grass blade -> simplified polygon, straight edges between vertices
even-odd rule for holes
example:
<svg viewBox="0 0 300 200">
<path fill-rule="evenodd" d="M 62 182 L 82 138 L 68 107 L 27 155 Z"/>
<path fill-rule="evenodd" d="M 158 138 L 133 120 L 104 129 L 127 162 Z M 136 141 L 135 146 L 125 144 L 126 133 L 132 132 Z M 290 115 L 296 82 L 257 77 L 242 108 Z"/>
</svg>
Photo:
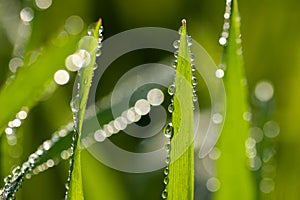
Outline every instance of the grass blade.
<svg viewBox="0 0 300 200">
<path fill-rule="evenodd" d="M 221 183 L 221 187 L 214 197 L 215 200 L 234 199 L 252 200 L 255 196 L 253 181 L 250 172 L 247 167 L 247 160 L 245 150 L 245 142 L 248 136 L 249 128 L 249 122 L 243 119 L 244 113 L 248 111 L 247 96 L 247 89 L 244 76 L 244 69 L 241 49 L 240 28 L 240 20 L 238 10 L 237 0 L 227 0 L 226 5 L 227 3 L 226 13 L 230 15 L 230 11 L 231 9 L 230 27 L 228 31 L 230 37 L 226 38 L 222 36 L 220 40 L 220 45 L 225 45 L 223 62 L 226 69 L 224 79 L 224 83 L 226 91 L 226 103 L 227 111 L 223 130 L 219 142 L 219 147 L 221 151 L 221 156 L 217 162 L 217 175 Z"/>
<path fill-rule="evenodd" d="M 174 110 L 172 114 L 172 122 L 174 131 L 174 135 L 171 140 L 171 155 L 170 155 L 172 163 L 169 167 L 169 183 L 167 187 L 168 199 L 173 200 L 183 199 L 186 200 L 192 200 L 194 193 L 194 160 L 193 131 L 193 112 L 192 89 L 191 81 L 192 83 L 191 55 L 188 44 L 188 37 L 186 27 L 186 21 L 182 20 L 181 32 L 178 58 L 177 62 L 175 80 L 175 87 L 176 87 L 174 99 Z"/>
<path fill-rule="evenodd" d="M 95 28 L 93 36 L 86 36 L 93 39 L 86 45 L 83 43 L 90 56 L 90 61 L 88 65 L 80 69 L 78 73 L 79 77 L 77 82 L 78 90 L 76 96 L 72 100 L 72 107 L 74 118 L 74 124 L 75 128 L 73 145 L 72 146 L 73 154 L 70 163 L 70 172 L 67 185 L 66 199 L 75 200 L 79 200 L 84 199 L 82 182 L 81 161 L 81 155 L 80 140 L 86 107 L 89 94 L 90 87 L 94 71 L 94 66 L 96 58 L 97 48 L 99 36 L 99 31 L 102 23 L 100 18 Z"/>
</svg>

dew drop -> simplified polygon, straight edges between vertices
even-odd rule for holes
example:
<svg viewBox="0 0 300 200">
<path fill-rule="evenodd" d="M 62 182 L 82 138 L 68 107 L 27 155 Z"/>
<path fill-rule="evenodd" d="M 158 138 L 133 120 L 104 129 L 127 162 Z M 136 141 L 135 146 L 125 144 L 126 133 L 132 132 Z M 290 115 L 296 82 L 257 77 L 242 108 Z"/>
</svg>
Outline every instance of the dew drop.
<svg viewBox="0 0 300 200">
<path fill-rule="evenodd" d="M 135 112 L 140 115 L 145 115 L 149 113 L 150 111 L 150 105 L 148 101 L 144 99 L 142 99 L 138 100 L 135 104 Z"/>
<path fill-rule="evenodd" d="M 119 117 L 115 119 L 114 122 L 114 126 L 118 131 L 123 130 L 127 127 L 126 119 L 123 117 Z"/>
<path fill-rule="evenodd" d="M 20 13 L 20 17 L 23 22 L 30 22 L 32 21 L 34 17 L 34 13 L 32 9 L 30 7 L 26 7 L 22 9 Z"/>
<path fill-rule="evenodd" d="M 263 102 L 266 102 L 272 99 L 273 98 L 274 90 L 273 86 L 270 82 L 266 81 L 262 81 L 258 83 L 255 88 L 255 92 L 254 92 L 257 99 Z"/>
<path fill-rule="evenodd" d="M 221 79 L 222 78 L 223 78 L 225 74 L 223 69 L 217 69 L 215 73 L 215 75 L 216 77 Z"/>
<path fill-rule="evenodd" d="M 55 72 L 54 77 L 54 81 L 59 85 L 64 85 L 68 83 L 70 78 L 69 73 L 65 70 L 59 70 Z"/>
<path fill-rule="evenodd" d="M 258 127 L 251 127 L 250 130 L 250 136 L 255 139 L 257 143 L 261 142 L 263 139 L 263 133 L 262 129 L 261 129 Z"/>
<path fill-rule="evenodd" d="M 192 40 L 193 40 L 191 36 L 187 36 L 187 40 L 188 46 L 192 46 Z"/>
<path fill-rule="evenodd" d="M 78 66 L 76 67 L 80 69 L 80 68 L 85 67 L 89 64 L 91 60 L 91 56 L 90 56 L 89 52 L 83 49 L 79 49 L 74 55 L 73 53 L 72 60 L 74 65 L 76 66 Z"/>
<path fill-rule="evenodd" d="M 162 193 L 162 197 L 163 199 L 167 199 L 168 195 L 167 189 L 164 189 Z"/>
<path fill-rule="evenodd" d="M 80 99 L 78 93 L 77 95 L 73 97 L 71 102 L 70 105 L 73 113 L 77 113 L 79 111 L 80 105 Z"/>
<path fill-rule="evenodd" d="M 65 60 L 65 65 L 68 70 L 71 71 L 75 72 L 76 71 L 80 69 L 80 68 L 73 63 L 73 56 L 75 55 L 71 54 L 73 55 L 69 55 Z"/>
<path fill-rule="evenodd" d="M 227 43 L 227 39 L 226 38 L 222 36 L 221 38 L 220 36 L 219 43 L 220 45 L 225 46 Z"/>
<path fill-rule="evenodd" d="M 96 51 L 96 57 L 99 57 L 102 53 L 101 49 L 99 47 Z"/>
<path fill-rule="evenodd" d="M 179 51 L 177 49 L 174 53 L 174 57 L 177 58 L 178 58 L 179 54 Z"/>
<path fill-rule="evenodd" d="M 98 64 L 96 62 L 93 66 L 93 70 L 94 70 L 98 68 Z"/>
<path fill-rule="evenodd" d="M 45 149 L 46 151 L 50 149 L 52 145 L 52 142 L 50 140 L 46 140 L 43 144 L 44 151 Z"/>
<path fill-rule="evenodd" d="M 192 63 L 195 59 L 195 55 L 191 53 L 190 56 L 190 60 Z"/>
<path fill-rule="evenodd" d="M 212 192 L 215 192 L 219 190 L 220 188 L 220 182 L 217 178 L 213 177 L 209 179 L 208 178 L 206 185 L 207 189 Z"/>
<path fill-rule="evenodd" d="M 169 143 L 165 145 L 165 150 L 169 153 L 171 150 L 171 144 Z"/>
<path fill-rule="evenodd" d="M 94 138 L 97 142 L 101 142 L 105 140 L 106 136 L 105 132 L 101 129 L 99 130 L 97 130 L 94 134 Z"/>
<path fill-rule="evenodd" d="M 193 102 L 197 102 L 198 100 L 197 94 L 195 93 L 193 93 L 193 97 L 192 98 Z"/>
<path fill-rule="evenodd" d="M 264 193 L 271 193 L 274 189 L 275 185 L 274 181 L 270 178 L 265 178 L 261 180 L 259 186 L 260 190 Z"/>
<path fill-rule="evenodd" d="M 68 33 L 72 35 L 76 35 L 80 33 L 83 29 L 84 27 L 84 23 L 81 17 L 74 15 L 72 16 L 71 16 L 66 20 L 65 25 L 65 29 Z"/>
<path fill-rule="evenodd" d="M 153 106 L 156 106 L 161 105 L 161 104 L 164 100 L 164 95 L 162 91 L 159 89 L 155 88 L 153 89 L 152 89 L 148 92 L 147 97 L 148 102 Z"/>
<path fill-rule="evenodd" d="M 164 174 L 167 176 L 169 173 L 169 168 L 167 166 L 164 170 Z"/>
<path fill-rule="evenodd" d="M 8 135 L 14 134 L 13 133 L 13 129 L 9 127 L 5 129 L 5 133 Z"/>
<path fill-rule="evenodd" d="M 171 122 L 169 123 L 165 126 L 164 131 L 165 137 L 169 138 L 170 140 L 172 138 L 173 134 L 173 127 Z"/>
<path fill-rule="evenodd" d="M 174 104 L 172 103 L 170 103 L 168 107 L 168 110 L 171 114 L 174 110 Z"/>
<path fill-rule="evenodd" d="M 35 3 L 37 7 L 43 10 L 48 9 L 52 4 L 52 0 L 35 0 Z"/>
<path fill-rule="evenodd" d="M 178 49 L 180 44 L 180 40 L 175 40 L 173 43 L 173 47 L 176 49 Z"/>
<path fill-rule="evenodd" d="M 173 84 L 169 86 L 168 91 L 168 92 L 171 96 L 175 94 L 175 89 L 176 91 L 175 86 L 174 84 Z"/>
<path fill-rule="evenodd" d="M 134 108 L 132 108 L 128 110 L 123 113 L 124 117 L 126 118 L 129 123 L 131 123 L 139 121 L 141 117 L 142 116 L 136 113 Z"/>
<path fill-rule="evenodd" d="M 250 120 L 251 122 L 252 117 L 252 113 L 250 112 L 244 112 L 243 114 L 243 118 L 244 120 L 249 122 Z"/>
<path fill-rule="evenodd" d="M 192 76 L 192 85 L 195 86 L 198 84 L 198 81 L 196 77 L 194 76 Z"/>
<path fill-rule="evenodd" d="M 95 37 L 91 36 L 85 36 L 81 38 L 78 44 L 78 49 L 83 49 L 89 52 L 94 52 L 92 51 L 96 50 L 97 44 L 97 39 L 96 41 Z"/>
<path fill-rule="evenodd" d="M 274 121 L 270 121 L 266 122 L 263 126 L 263 130 L 266 137 L 270 138 L 274 138 L 279 135 L 280 131 L 280 127 L 279 127 L 278 123 L 277 123 Z"/>
<path fill-rule="evenodd" d="M 18 113 L 17 113 L 16 117 L 21 120 L 23 120 L 27 118 L 27 112 L 24 110 L 22 110 Z"/>
<path fill-rule="evenodd" d="M 164 182 L 165 185 L 168 185 L 169 181 L 169 178 L 167 177 L 165 177 L 163 182 Z"/>
<path fill-rule="evenodd" d="M 165 162 L 168 166 L 170 163 L 170 159 L 169 154 L 165 160 Z"/>
</svg>

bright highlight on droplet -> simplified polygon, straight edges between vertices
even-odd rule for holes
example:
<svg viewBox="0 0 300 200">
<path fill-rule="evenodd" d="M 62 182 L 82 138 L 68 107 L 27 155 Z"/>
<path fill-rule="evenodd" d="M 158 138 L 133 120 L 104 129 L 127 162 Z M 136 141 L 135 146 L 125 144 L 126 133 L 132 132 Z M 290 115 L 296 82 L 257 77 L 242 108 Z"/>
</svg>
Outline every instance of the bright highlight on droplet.
<svg viewBox="0 0 300 200">
<path fill-rule="evenodd" d="M 213 177 L 209 179 L 208 178 L 206 185 L 207 189 L 212 192 L 215 192 L 219 190 L 220 188 L 220 182 L 217 178 Z"/>
<path fill-rule="evenodd" d="M 70 78 L 69 73 L 65 70 L 58 70 L 54 75 L 54 79 L 56 83 L 60 85 L 64 85 L 67 84 Z"/>
<path fill-rule="evenodd" d="M 65 25 L 65 29 L 69 34 L 74 35 L 78 34 L 82 31 L 84 27 L 84 23 L 81 17 L 77 16 L 73 15 L 75 16 L 70 16 L 66 21 Z"/>
<path fill-rule="evenodd" d="M 220 37 L 219 42 L 219 44 L 223 46 L 226 45 L 227 41 L 228 40 L 224 37 Z"/>
<path fill-rule="evenodd" d="M 68 70 L 74 72 L 78 70 L 79 69 L 73 62 L 73 55 L 74 54 L 70 55 L 65 59 L 65 65 Z"/>
<path fill-rule="evenodd" d="M 99 129 L 101 130 L 97 130 L 94 134 L 94 138 L 97 142 L 101 142 L 105 140 L 106 136 L 106 134 L 103 130 Z"/>
<path fill-rule="evenodd" d="M 269 121 L 265 123 L 263 127 L 263 130 L 266 137 L 273 138 L 277 136 L 280 132 L 280 128 L 278 124 L 274 121 Z"/>
<path fill-rule="evenodd" d="M 270 82 L 264 81 L 262 81 L 258 83 L 255 88 L 255 97 L 259 100 L 263 102 L 265 102 L 271 100 L 274 94 L 274 90 L 273 86 Z"/>
<path fill-rule="evenodd" d="M 72 55 L 72 61 L 75 66 L 79 69 L 83 67 L 85 67 L 89 64 L 91 60 L 91 56 L 89 52 L 83 49 L 79 49 L 77 52 Z"/>
<path fill-rule="evenodd" d="M 20 17 L 22 21 L 27 22 L 33 21 L 31 20 L 34 18 L 34 14 L 33 10 L 29 7 L 26 7 L 22 9 L 20 13 Z"/>
<path fill-rule="evenodd" d="M 21 110 L 16 116 L 18 119 L 23 120 L 27 118 L 27 112 L 23 110 Z"/>
<path fill-rule="evenodd" d="M 52 0 L 35 0 L 35 3 L 37 7 L 44 10 L 49 8 L 52 4 Z"/>
<path fill-rule="evenodd" d="M 123 117 L 119 117 L 115 119 L 114 122 L 114 126 L 118 131 L 123 130 L 127 127 L 127 123 L 125 122 L 127 122 L 125 118 Z"/>
<path fill-rule="evenodd" d="M 218 78 L 223 78 L 225 73 L 224 74 L 224 70 L 222 69 L 217 69 L 215 73 L 215 76 Z"/>
<path fill-rule="evenodd" d="M 138 100 L 135 104 L 135 107 L 134 107 L 137 114 L 141 115 L 145 115 L 149 113 L 150 111 L 150 105 L 148 101 L 144 99 L 142 99 Z"/>
<path fill-rule="evenodd" d="M 164 96 L 163 92 L 159 89 L 155 88 L 155 89 L 150 90 L 147 95 L 147 99 L 149 103 L 153 106 L 157 106 L 161 104 L 164 100 Z"/>
</svg>

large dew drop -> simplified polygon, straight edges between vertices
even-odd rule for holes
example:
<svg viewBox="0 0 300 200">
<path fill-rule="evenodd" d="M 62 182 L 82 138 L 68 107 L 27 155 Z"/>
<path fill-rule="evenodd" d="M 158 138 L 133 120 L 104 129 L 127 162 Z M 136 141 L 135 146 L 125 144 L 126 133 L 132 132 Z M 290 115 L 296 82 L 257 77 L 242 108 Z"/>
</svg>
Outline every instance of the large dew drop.
<svg viewBox="0 0 300 200">
<path fill-rule="evenodd" d="M 73 64 L 79 69 L 83 67 L 84 67 L 88 66 L 91 60 L 91 56 L 89 52 L 83 49 L 79 49 L 74 55 L 73 53 L 72 60 Z"/>
</svg>

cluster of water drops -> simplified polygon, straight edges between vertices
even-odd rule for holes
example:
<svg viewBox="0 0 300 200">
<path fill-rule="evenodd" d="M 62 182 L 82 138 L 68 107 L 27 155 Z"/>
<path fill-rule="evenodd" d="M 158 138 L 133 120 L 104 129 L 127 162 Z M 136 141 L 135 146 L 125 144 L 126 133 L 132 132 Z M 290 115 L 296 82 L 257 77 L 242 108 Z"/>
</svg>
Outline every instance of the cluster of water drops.
<svg viewBox="0 0 300 200">
<path fill-rule="evenodd" d="M 30 7 L 25 7 L 20 10 L 19 15 L 20 21 L 17 28 L 17 32 L 14 45 L 13 56 L 9 62 L 9 70 L 10 70 L 12 74 L 8 80 L 11 80 L 15 75 L 18 69 L 24 65 L 24 59 L 23 61 L 24 54 L 26 47 L 27 42 L 31 34 L 31 28 L 32 30 L 31 23 L 34 18 L 34 9 Z M 52 0 L 35 0 L 34 3 L 35 7 L 40 10 L 45 10 L 49 8 L 52 4 Z"/>
<path fill-rule="evenodd" d="M 219 39 L 219 44 L 223 46 L 226 46 L 229 35 L 230 22 L 231 12 L 231 8 L 232 0 L 226 0 L 226 5 L 225 9 L 224 18 L 223 30 L 221 34 L 221 37 Z"/>
<path fill-rule="evenodd" d="M 98 129 L 93 133 L 91 133 L 86 137 L 81 140 L 82 146 L 82 148 L 87 148 L 96 142 L 102 142 L 107 138 L 114 134 L 116 134 L 125 129 L 126 129 L 127 126 L 140 120 L 142 116 L 146 115 L 150 112 L 151 108 L 151 106 L 159 106 L 164 100 L 164 95 L 163 93 L 160 89 L 156 88 L 152 88 L 147 94 L 147 99 L 140 99 L 136 101 L 135 105 L 127 110 L 124 111 L 121 115 L 115 119 L 104 125 L 102 129 Z"/>
<path fill-rule="evenodd" d="M 63 138 L 67 136 L 67 134 L 73 130 L 73 123 L 70 123 L 63 129 L 54 133 L 50 139 L 43 142 L 43 144 L 39 146 L 37 150 L 29 156 L 28 160 L 21 165 L 14 168 L 11 174 L 4 178 L 4 187 L 0 191 L 0 195 L 1 199 L 15 199 L 15 192 L 18 191 L 21 185 L 25 178 L 30 179 L 32 175 L 35 175 L 49 168 L 54 166 L 58 163 L 58 159 L 48 159 L 45 163 L 39 164 L 39 163 L 51 148 L 54 145 Z M 18 113 L 25 117 L 25 113 Z M 67 157 L 62 155 L 61 155 L 63 159 Z"/>
<path fill-rule="evenodd" d="M 13 146 L 17 145 L 17 136 L 16 132 L 17 128 L 19 128 L 22 124 L 24 119 L 25 120 L 27 117 L 27 112 L 28 112 L 26 108 L 22 108 L 16 115 L 16 118 L 11 121 L 8 122 L 8 125 L 5 130 L 6 135 L 8 144 L 11 146 Z"/>
<path fill-rule="evenodd" d="M 259 173 L 259 188 L 262 193 L 268 194 L 272 192 L 275 187 L 275 183 L 274 179 L 276 175 L 276 149 L 275 147 L 276 143 L 276 139 L 280 132 L 280 127 L 278 123 L 272 119 L 271 113 L 267 113 L 268 107 L 271 108 L 274 101 L 272 101 L 274 93 L 274 89 L 272 84 L 268 81 L 261 81 L 257 83 L 254 92 L 254 108 L 258 107 L 258 112 L 255 112 L 252 121 L 252 126 L 250 129 L 250 135 L 246 142 L 246 152 L 249 159 L 249 165 L 250 169 L 256 173 Z M 258 121 L 257 119 L 261 119 Z"/>
</svg>

